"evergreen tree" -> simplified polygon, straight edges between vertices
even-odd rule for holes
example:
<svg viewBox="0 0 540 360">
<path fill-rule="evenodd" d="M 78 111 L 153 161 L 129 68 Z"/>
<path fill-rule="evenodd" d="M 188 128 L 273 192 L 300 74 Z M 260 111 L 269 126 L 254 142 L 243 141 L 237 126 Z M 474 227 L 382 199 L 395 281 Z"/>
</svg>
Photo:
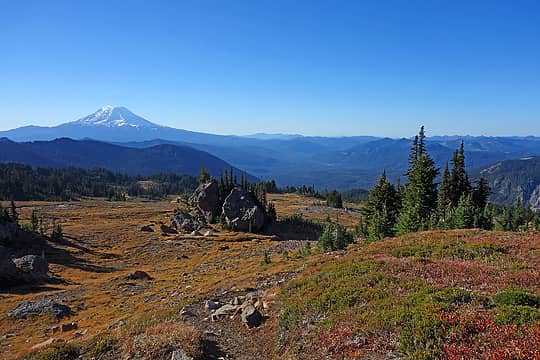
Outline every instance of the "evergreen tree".
<svg viewBox="0 0 540 360">
<path fill-rule="evenodd" d="M 10 207 L 11 211 L 10 215 L 11 219 L 14 223 L 18 224 L 19 220 L 19 216 L 17 210 L 17 208 L 14 201 L 12 200 L 11 199 Z"/>
<path fill-rule="evenodd" d="M 473 203 L 471 194 L 463 195 L 458 203 L 454 213 L 454 220 L 453 222 L 456 228 L 464 229 L 473 227 L 475 222 L 475 208 Z"/>
<path fill-rule="evenodd" d="M 487 205 L 489 196 L 491 193 L 491 191 L 487 181 L 482 175 L 478 180 L 475 186 L 472 191 L 472 199 L 474 204 L 476 208 L 480 209 L 484 209 Z"/>
<path fill-rule="evenodd" d="M 366 205 L 363 211 L 368 241 L 373 241 L 394 235 L 394 227 L 396 223 L 400 206 L 400 201 L 399 196 L 395 188 L 387 179 L 386 172 L 383 172 L 376 186 L 370 191 Z"/>
<path fill-rule="evenodd" d="M 452 206 L 450 197 L 451 187 L 451 177 L 447 161 L 442 177 L 441 182 L 439 185 L 437 205 L 437 223 L 438 227 L 445 228 L 449 228 L 451 227 L 449 223 L 452 210 Z"/>
<path fill-rule="evenodd" d="M 416 148 L 417 158 L 411 165 L 406 174 L 408 180 L 404 194 L 402 210 L 399 216 L 396 228 L 398 234 L 402 234 L 427 229 L 433 214 L 437 206 L 437 188 L 435 181 L 438 175 L 439 171 L 435 166 L 434 162 L 425 149 L 425 144 L 424 142 L 425 134 L 422 126 L 418 139 L 418 144 Z M 414 159 L 414 155 L 412 152 L 410 157 Z"/>
<path fill-rule="evenodd" d="M 211 175 L 205 167 L 201 167 L 200 172 L 199 179 L 199 184 L 204 184 L 211 180 Z"/>
<path fill-rule="evenodd" d="M 460 200 L 464 195 L 468 195 L 471 191 L 471 187 L 469 179 L 465 169 L 465 164 L 464 143 L 462 140 L 459 151 L 457 150 L 453 153 L 452 164 L 452 169 L 450 177 L 450 193 L 449 191 L 451 205 L 454 207 L 458 206 Z"/>
</svg>

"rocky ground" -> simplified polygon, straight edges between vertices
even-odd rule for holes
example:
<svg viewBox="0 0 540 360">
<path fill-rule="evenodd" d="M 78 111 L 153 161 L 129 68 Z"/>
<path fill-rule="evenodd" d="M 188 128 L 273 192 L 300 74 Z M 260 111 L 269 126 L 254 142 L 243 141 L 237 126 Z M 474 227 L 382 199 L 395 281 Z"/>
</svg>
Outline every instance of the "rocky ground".
<svg viewBox="0 0 540 360">
<path fill-rule="evenodd" d="M 318 262 L 321 256 L 304 252 L 307 241 L 300 239 L 278 239 L 269 235 L 224 231 L 214 225 L 206 237 L 166 231 L 170 226 L 169 218 L 178 204 L 174 201 L 145 202 L 141 201 L 113 202 L 98 200 L 86 200 L 76 203 L 45 203 L 33 202 L 19 203 L 22 223 L 27 222 L 32 208 L 49 217 L 59 219 L 64 231 L 63 239 L 48 242 L 43 254 L 49 265 L 49 274 L 58 281 L 36 285 L 23 285 L 0 291 L 0 354 L 2 359 L 15 359 L 28 352 L 56 344 L 76 344 L 83 349 L 83 358 L 94 358 L 98 347 L 108 342 L 102 339 L 115 339 L 115 348 L 131 352 L 133 358 L 142 358 L 132 340 L 136 337 L 133 332 L 144 324 L 154 324 L 170 321 L 200 333 L 205 358 L 269 359 L 275 357 L 278 311 L 273 305 L 273 298 L 281 285 L 292 278 L 308 264 Z M 295 195 L 276 195 L 275 201 L 279 215 L 300 213 L 302 198 Z M 234 308 L 233 314 L 212 318 L 213 311 L 205 306 L 208 299 Z M 241 318 L 247 305 L 253 306 L 262 317 L 251 329 Z M 97 358 L 117 358 L 118 352 L 105 351 Z M 328 215 L 322 212 L 316 216 L 322 221 Z M 172 348 L 163 352 L 169 360 Z M 252 303 L 246 304 L 246 295 L 250 295 Z M 271 262 L 263 262 L 266 253 Z"/>
</svg>

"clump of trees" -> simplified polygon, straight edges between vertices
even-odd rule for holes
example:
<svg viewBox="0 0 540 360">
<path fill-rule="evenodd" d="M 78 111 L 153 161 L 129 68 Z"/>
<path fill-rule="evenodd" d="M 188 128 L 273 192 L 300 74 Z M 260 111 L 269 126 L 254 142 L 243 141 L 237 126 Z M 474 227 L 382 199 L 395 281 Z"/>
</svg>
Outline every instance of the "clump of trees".
<svg viewBox="0 0 540 360">
<path fill-rule="evenodd" d="M 348 245 L 354 241 L 354 237 L 345 227 L 341 225 L 337 222 L 328 222 L 324 227 L 321 235 L 318 241 L 318 246 L 320 250 L 325 252 L 338 250 L 345 249 Z"/>
<path fill-rule="evenodd" d="M 529 208 L 524 207 L 519 199 L 516 206 L 507 208 L 488 203 L 490 191 L 487 181 L 481 176 L 473 186 L 465 168 L 465 156 L 464 143 L 454 152 L 451 160 L 446 165 L 439 183 L 437 183 L 439 171 L 426 148 L 424 127 L 421 127 L 419 134 L 414 138 L 409 157 L 409 167 L 405 175 L 407 179 L 405 186 L 391 184 L 384 171 L 375 187 L 369 193 L 367 202 L 363 212 L 363 220 L 359 228 L 368 241 L 374 241 L 386 237 L 431 229 L 452 229 L 475 228 L 503 230 L 525 230 L 533 228 L 540 230 L 540 217 Z"/>
<path fill-rule="evenodd" d="M 116 173 L 103 169 L 96 169 L 88 170 L 77 168 L 49 168 L 41 167 L 35 168 L 25 165 L 13 163 L 0 164 L 0 200 L 33 200 L 60 201 L 72 200 L 82 197 L 103 197 L 113 200 L 124 200 L 127 196 L 137 196 L 153 198 L 160 198 L 167 195 L 188 193 L 192 191 L 198 186 L 196 177 L 188 175 L 166 174 L 158 174 L 146 177 L 125 175 Z"/>
</svg>

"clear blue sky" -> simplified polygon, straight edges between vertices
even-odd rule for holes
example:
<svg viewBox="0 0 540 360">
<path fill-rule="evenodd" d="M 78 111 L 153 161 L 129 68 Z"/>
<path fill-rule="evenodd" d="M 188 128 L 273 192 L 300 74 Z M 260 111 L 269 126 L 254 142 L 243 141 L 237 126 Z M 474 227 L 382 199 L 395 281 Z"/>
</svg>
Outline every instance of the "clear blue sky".
<svg viewBox="0 0 540 360">
<path fill-rule="evenodd" d="M 409 136 L 414 134 L 420 124 L 425 124 L 430 134 L 540 135 L 540 1 L 379 0 L 369 1 L 230 0 L 156 1 L 52 1 L 0 0 L 0 130 L 29 124 L 52 125 L 77 119 L 107 104 L 122 105 L 154 122 L 175 127 L 207 132 L 245 134 L 259 132 L 274 132 L 328 135 L 364 135 Z"/>
</svg>

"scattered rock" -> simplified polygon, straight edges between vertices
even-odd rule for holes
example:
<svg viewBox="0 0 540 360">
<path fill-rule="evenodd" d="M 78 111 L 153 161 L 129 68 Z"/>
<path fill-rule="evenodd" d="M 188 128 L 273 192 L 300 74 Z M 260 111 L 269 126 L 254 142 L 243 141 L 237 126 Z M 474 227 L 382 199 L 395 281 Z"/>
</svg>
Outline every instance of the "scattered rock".
<svg viewBox="0 0 540 360">
<path fill-rule="evenodd" d="M 265 214 L 264 209 L 258 205 L 253 195 L 249 191 L 237 187 L 232 190 L 223 203 L 222 212 L 228 224 L 240 231 L 248 231 L 255 232 L 260 230 L 264 226 L 265 220 Z"/>
<path fill-rule="evenodd" d="M 59 318 L 70 315 L 72 310 L 67 306 L 56 302 L 52 300 L 47 300 L 45 301 L 41 301 L 35 302 L 25 301 L 20 304 L 12 311 L 8 312 L 8 316 L 19 319 L 25 318 L 29 316 L 36 315 L 52 314 Z"/>
<path fill-rule="evenodd" d="M 50 334 L 54 334 L 61 331 L 62 330 L 61 326 L 57 325 L 46 329 L 45 332 L 46 335 Z"/>
<path fill-rule="evenodd" d="M 178 231 L 171 227 L 164 225 L 166 224 L 162 224 L 161 223 L 160 228 L 163 234 L 167 235 L 171 235 L 179 233 L 178 232 Z"/>
<path fill-rule="evenodd" d="M 221 307 L 222 305 L 222 303 L 218 301 L 208 300 L 205 303 L 205 309 L 210 310 L 215 310 Z"/>
<path fill-rule="evenodd" d="M 272 241 L 282 241 L 282 238 L 277 235 L 272 235 L 270 239 Z"/>
<path fill-rule="evenodd" d="M 171 360 L 193 360 L 194 358 L 187 355 L 185 351 L 183 350 L 174 350 L 172 354 Z"/>
<path fill-rule="evenodd" d="M 111 330 L 119 328 L 125 325 L 125 322 L 123 320 L 119 320 L 114 323 L 110 325 L 109 325 L 108 329 Z"/>
<path fill-rule="evenodd" d="M 154 232 L 154 229 L 149 225 L 145 225 L 147 226 L 142 226 L 140 229 L 140 231 L 145 232 Z"/>
<path fill-rule="evenodd" d="M 196 316 L 193 312 L 188 309 L 182 308 L 180 312 L 180 315 L 183 317 L 192 317 Z"/>
<path fill-rule="evenodd" d="M 35 345 L 30 349 L 35 350 L 36 350 L 47 347 L 48 346 L 54 344 L 60 343 L 64 343 L 65 341 L 65 340 L 58 338 L 51 338 L 41 343 Z"/>
<path fill-rule="evenodd" d="M 230 304 L 225 304 L 216 310 L 211 316 L 212 321 L 220 320 L 218 318 L 222 317 L 234 314 L 238 309 L 238 306 L 237 306 Z"/>
<path fill-rule="evenodd" d="M 78 326 L 76 322 L 72 322 L 70 323 L 62 324 L 61 327 L 62 332 L 65 332 L 75 330 L 79 327 Z"/>
<path fill-rule="evenodd" d="M 245 324 L 250 328 L 256 327 L 260 326 L 263 320 L 263 316 L 262 315 L 257 308 L 253 305 L 247 304 L 249 305 L 245 306 L 242 312 L 241 317 L 243 323 Z"/>
<path fill-rule="evenodd" d="M 129 275 L 127 278 L 130 280 L 152 280 L 153 278 L 147 273 L 143 271 L 137 270 Z"/>
</svg>

